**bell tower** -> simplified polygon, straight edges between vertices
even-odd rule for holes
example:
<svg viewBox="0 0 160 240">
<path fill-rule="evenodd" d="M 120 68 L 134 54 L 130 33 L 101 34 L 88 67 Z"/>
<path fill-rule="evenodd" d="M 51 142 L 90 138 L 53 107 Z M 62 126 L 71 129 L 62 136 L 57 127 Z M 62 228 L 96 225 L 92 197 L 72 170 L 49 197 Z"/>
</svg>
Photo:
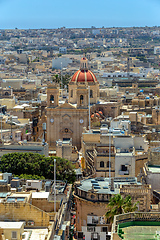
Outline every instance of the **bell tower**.
<svg viewBox="0 0 160 240">
<path fill-rule="evenodd" d="M 77 89 L 77 108 L 88 108 L 88 91 L 87 84 L 83 85 L 85 84 L 78 84 Z"/>
<path fill-rule="evenodd" d="M 49 86 L 48 84 L 47 91 L 47 107 L 57 107 L 59 104 L 59 88 L 55 85 L 57 84 L 50 84 Z"/>
</svg>

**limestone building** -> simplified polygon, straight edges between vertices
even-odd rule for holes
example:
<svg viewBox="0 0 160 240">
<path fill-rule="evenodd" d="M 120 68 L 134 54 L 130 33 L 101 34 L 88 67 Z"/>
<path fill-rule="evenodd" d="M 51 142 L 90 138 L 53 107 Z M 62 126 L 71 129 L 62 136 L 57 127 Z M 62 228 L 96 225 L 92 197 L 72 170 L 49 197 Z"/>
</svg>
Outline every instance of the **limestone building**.
<svg viewBox="0 0 160 240">
<path fill-rule="evenodd" d="M 81 145 L 81 138 L 82 132 L 84 127 L 88 128 L 89 122 L 89 107 L 88 109 L 89 102 L 89 98 L 92 105 L 98 102 L 99 96 L 99 84 L 94 74 L 88 69 L 88 65 L 87 60 L 84 56 L 81 60 L 80 70 L 77 71 L 73 76 L 69 84 L 69 99 L 64 103 L 60 104 L 59 99 L 59 87 L 53 84 L 48 85 L 47 92 L 47 141 L 51 149 L 55 149 L 56 145 L 56 141 L 60 139 L 64 141 L 64 140 L 68 140 L 72 139 L 72 143 L 79 149 Z M 90 98 L 88 97 L 90 93 Z"/>
<path fill-rule="evenodd" d="M 107 205 L 110 199 L 115 195 L 121 193 L 123 198 L 130 194 L 135 204 L 139 200 L 138 211 L 149 211 L 150 209 L 151 193 L 151 189 L 149 185 L 144 186 L 140 183 L 138 183 L 136 178 L 128 177 L 126 178 L 111 178 L 111 180 L 108 178 L 91 178 L 83 180 L 80 182 L 75 183 L 75 187 L 74 196 L 76 212 L 76 224 L 77 236 L 78 240 L 84 239 L 80 237 L 82 236 L 88 240 L 98 239 L 100 240 L 109 239 L 108 234 L 111 230 L 111 225 L 105 220 L 104 216 L 107 211 Z M 96 236 L 96 238 L 93 237 Z"/>
</svg>

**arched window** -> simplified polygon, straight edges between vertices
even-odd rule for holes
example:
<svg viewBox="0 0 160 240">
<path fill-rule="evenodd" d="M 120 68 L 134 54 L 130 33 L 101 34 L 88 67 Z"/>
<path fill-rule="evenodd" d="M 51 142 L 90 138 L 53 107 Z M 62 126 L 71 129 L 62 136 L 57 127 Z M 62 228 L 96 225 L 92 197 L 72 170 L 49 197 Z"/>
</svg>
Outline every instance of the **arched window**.
<svg viewBox="0 0 160 240">
<path fill-rule="evenodd" d="M 110 165 L 111 167 L 109 160 L 107 163 L 107 167 L 108 169 Z"/>
<path fill-rule="evenodd" d="M 90 90 L 90 98 L 93 98 L 93 90 Z"/>
<path fill-rule="evenodd" d="M 82 94 L 81 96 L 80 94 L 80 105 L 83 104 L 83 99 L 84 99 Z"/>
<path fill-rule="evenodd" d="M 104 161 L 101 161 L 100 163 L 100 167 L 104 167 Z"/>
<path fill-rule="evenodd" d="M 50 103 L 54 103 L 54 96 L 52 95 L 50 95 Z"/>
<path fill-rule="evenodd" d="M 71 91 L 70 97 L 71 96 L 72 99 L 73 95 L 73 88 Z"/>
</svg>

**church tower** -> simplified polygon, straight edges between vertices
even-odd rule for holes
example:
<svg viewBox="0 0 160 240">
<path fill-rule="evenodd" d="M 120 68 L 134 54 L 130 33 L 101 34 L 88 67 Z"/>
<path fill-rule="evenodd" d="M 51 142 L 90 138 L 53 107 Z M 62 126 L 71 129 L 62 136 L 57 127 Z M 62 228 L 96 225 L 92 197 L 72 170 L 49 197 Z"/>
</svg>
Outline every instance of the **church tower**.
<svg viewBox="0 0 160 240">
<path fill-rule="evenodd" d="M 47 107 L 57 107 L 59 104 L 59 88 L 55 85 L 57 84 L 51 84 L 47 86 Z"/>
</svg>

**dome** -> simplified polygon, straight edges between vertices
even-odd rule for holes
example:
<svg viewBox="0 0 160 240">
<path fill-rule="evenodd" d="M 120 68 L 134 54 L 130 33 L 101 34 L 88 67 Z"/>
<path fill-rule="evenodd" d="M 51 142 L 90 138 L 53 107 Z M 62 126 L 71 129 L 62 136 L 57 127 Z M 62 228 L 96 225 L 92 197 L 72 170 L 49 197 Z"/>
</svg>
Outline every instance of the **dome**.
<svg viewBox="0 0 160 240">
<path fill-rule="evenodd" d="M 97 82 L 97 80 L 94 74 L 89 70 L 78 70 L 73 76 L 71 80 L 71 82 Z"/>
<path fill-rule="evenodd" d="M 71 80 L 71 82 L 97 82 L 97 80 L 94 74 L 89 70 L 88 69 L 88 61 L 86 57 L 84 55 L 82 59 L 81 57 L 80 66 L 80 70 L 77 71 L 73 76 Z"/>
</svg>

